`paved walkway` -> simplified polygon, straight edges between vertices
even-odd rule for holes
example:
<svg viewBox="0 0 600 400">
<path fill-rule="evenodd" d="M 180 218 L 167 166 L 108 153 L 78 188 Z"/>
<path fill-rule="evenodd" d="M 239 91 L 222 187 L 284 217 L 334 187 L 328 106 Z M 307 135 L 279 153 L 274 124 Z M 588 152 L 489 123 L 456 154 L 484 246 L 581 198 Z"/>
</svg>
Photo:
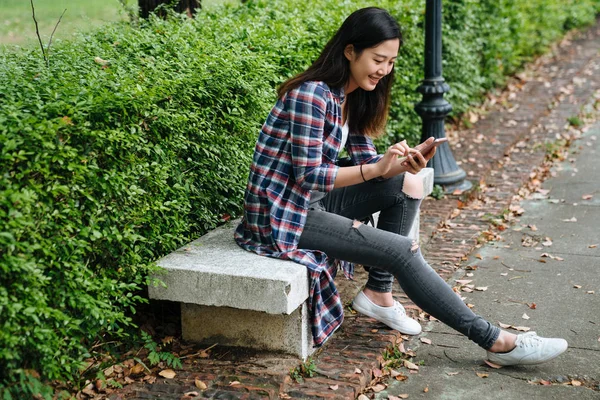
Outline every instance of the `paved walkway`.
<svg viewBox="0 0 600 400">
<path fill-rule="evenodd" d="M 392 384 L 383 392 L 366 391 L 367 398 L 387 399 L 389 395 L 409 394 L 411 398 L 451 399 L 492 398 L 600 398 L 600 318 L 600 287 L 598 275 L 600 247 L 599 229 L 600 181 L 597 164 L 599 125 L 588 131 L 585 137 L 575 142 L 573 149 L 583 147 L 562 165 L 562 170 L 539 186 L 548 174 L 543 165 L 547 147 L 544 143 L 574 134 L 568 127 L 568 119 L 592 111 L 600 86 L 600 28 L 599 23 L 578 38 L 562 44 L 553 55 L 544 58 L 510 85 L 519 91 L 507 92 L 496 106 L 470 129 L 450 136 L 454 155 L 477 188 L 469 193 L 440 200 L 428 199 L 423 203 L 421 241 L 425 257 L 450 284 L 470 272 L 473 285 L 487 287 L 487 291 L 461 292 L 477 311 L 495 322 L 529 327 L 541 334 L 563 336 L 571 343 L 571 349 L 555 362 L 532 368 L 494 370 L 482 364 L 485 352 L 440 324 L 421 315 L 426 333 L 405 341 L 404 346 L 416 351 L 416 361 L 424 360 L 417 375 L 402 371 L 409 379 Z M 110 399 L 170 399 L 195 398 L 184 393 L 198 392 L 198 398 L 228 399 L 311 398 L 354 399 L 373 383 L 373 378 L 379 375 L 383 351 L 390 345 L 403 340 L 398 334 L 371 320 L 348 313 L 343 326 L 316 356 L 317 374 L 301 383 L 292 382 L 288 371 L 299 364 L 296 359 L 266 354 L 234 353 L 224 349 L 213 349 L 208 358 L 188 358 L 174 379 L 159 378 L 153 383 L 134 383 L 111 395 Z M 524 212 L 517 223 L 504 231 L 491 230 L 491 219 L 502 215 L 517 193 L 526 194 L 533 189 L 532 199 L 521 203 Z M 348 303 L 364 282 L 364 275 L 354 282 L 337 279 L 343 297 Z M 417 317 L 421 314 L 404 295 L 397 291 L 399 300 Z M 209 387 L 202 392 L 194 384 L 198 379 Z M 494 240 L 478 249 L 481 236 Z M 522 240 L 539 243 L 529 247 L 522 246 Z M 572 380 L 579 382 L 581 386 L 561 385 Z M 420 338 L 431 339 L 431 345 L 421 343 Z M 583 194 L 592 194 L 591 200 L 583 200 Z M 487 378 L 478 377 L 477 372 L 489 374 Z M 548 388 L 535 382 L 552 383 Z M 379 378 L 386 386 L 392 381 Z M 564 222 L 574 217 L 578 222 Z M 527 308 L 534 302 L 537 309 Z M 536 225 L 535 231 L 526 225 Z M 546 252 L 553 257 L 541 257 Z M 530 320 L 521 319 L 526 313 Z"/>
</svg>

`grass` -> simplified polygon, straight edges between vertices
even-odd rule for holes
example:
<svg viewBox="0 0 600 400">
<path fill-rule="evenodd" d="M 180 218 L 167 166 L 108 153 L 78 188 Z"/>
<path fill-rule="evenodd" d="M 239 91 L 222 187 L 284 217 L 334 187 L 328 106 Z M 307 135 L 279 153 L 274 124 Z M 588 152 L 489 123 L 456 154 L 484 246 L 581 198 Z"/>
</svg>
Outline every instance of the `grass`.
<svg viewBox="0 0 600 400">
<path fill-rule="evenodd" d="M 68 39 L 78 32 L 92 29 L 107 23 L 122 20 L 127 20 L 127 14 L 118 0 L 33 0 L 37 20 L 42 41 L 46 44 L 62 12 L 67 9 L 58 27 L 53 40 Z M 38 45 L 32 13 L 30 0 L 0 0 L 0 47 L 17 45 L 27 47 Z M 203 7 L 209 7 L 215 4 L 234 0 L 202 0 Z M 126 0 L 129 6 L 137 6 L 137 0 Z"/>
</svg>

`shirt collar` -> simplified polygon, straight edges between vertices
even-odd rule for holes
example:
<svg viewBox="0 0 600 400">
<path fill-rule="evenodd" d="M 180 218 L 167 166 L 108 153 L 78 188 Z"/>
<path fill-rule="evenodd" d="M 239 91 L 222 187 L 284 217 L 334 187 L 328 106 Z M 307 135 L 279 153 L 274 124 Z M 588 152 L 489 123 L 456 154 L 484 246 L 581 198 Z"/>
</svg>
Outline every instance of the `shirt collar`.
<svg viewBox="0 0 600 400">
<path fill-rule="evenodd" d="M 334 96 L 338 98 L 342 105 L 345 100 L 345 96 L 344 89 L 342 88 L 330 88 L 331 91 Z"/>
</svg>

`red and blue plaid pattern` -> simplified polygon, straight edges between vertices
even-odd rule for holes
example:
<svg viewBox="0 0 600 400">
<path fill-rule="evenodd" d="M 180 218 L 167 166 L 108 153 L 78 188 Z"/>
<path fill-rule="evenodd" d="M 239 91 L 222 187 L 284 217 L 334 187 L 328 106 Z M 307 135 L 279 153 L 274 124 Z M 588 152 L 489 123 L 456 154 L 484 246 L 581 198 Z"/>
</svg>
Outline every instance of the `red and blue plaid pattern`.
<svg viewBox="0 0 600 400">
<path fill-rule="evenodd" d="M 311 317 L 313 339 L 316 346 L 322 345 L 343 322 L 343 306 L 334 283 L 338 263 L 348 277 L 352 277 L 353 271 L 351 264 L 328 259 L 324 252 L 298 249 L 297 245 L 306 220 L 311 190 L 332 191 L 339 166 L 335 164 L 340 149 L 342 134 L 341 125 L 342 121 L 341 104 L 345 98 L 342 90 L 327 87 L 326 83 L 310 81 L 287 93 L 277 101 L 261 130 L 256 145 L 244 199 L 244 216 L 235 233 L 235 239 L 241 247 L 259 254 L 294 261 L 306 266 L 309 271 L 309 310 Z M 378 162 L 379 157 L 370 138 L 350 132 L 346 147 L 355 164 Z"/>
</svg>

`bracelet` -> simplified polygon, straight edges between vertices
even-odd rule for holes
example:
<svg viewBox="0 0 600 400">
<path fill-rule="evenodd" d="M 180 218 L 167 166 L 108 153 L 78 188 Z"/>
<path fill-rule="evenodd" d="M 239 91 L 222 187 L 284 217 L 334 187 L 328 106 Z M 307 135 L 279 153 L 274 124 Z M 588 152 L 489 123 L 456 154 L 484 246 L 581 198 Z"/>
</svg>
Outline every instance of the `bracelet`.
<svg viewBox="0 0 600 400">
<path fill-rule="evenodd" d="M 360 164 L 360 173 L 363 180 L 365 182 L 367 181 L 364 176 L 363 171 L 363 164 Z"/>
</svg>

